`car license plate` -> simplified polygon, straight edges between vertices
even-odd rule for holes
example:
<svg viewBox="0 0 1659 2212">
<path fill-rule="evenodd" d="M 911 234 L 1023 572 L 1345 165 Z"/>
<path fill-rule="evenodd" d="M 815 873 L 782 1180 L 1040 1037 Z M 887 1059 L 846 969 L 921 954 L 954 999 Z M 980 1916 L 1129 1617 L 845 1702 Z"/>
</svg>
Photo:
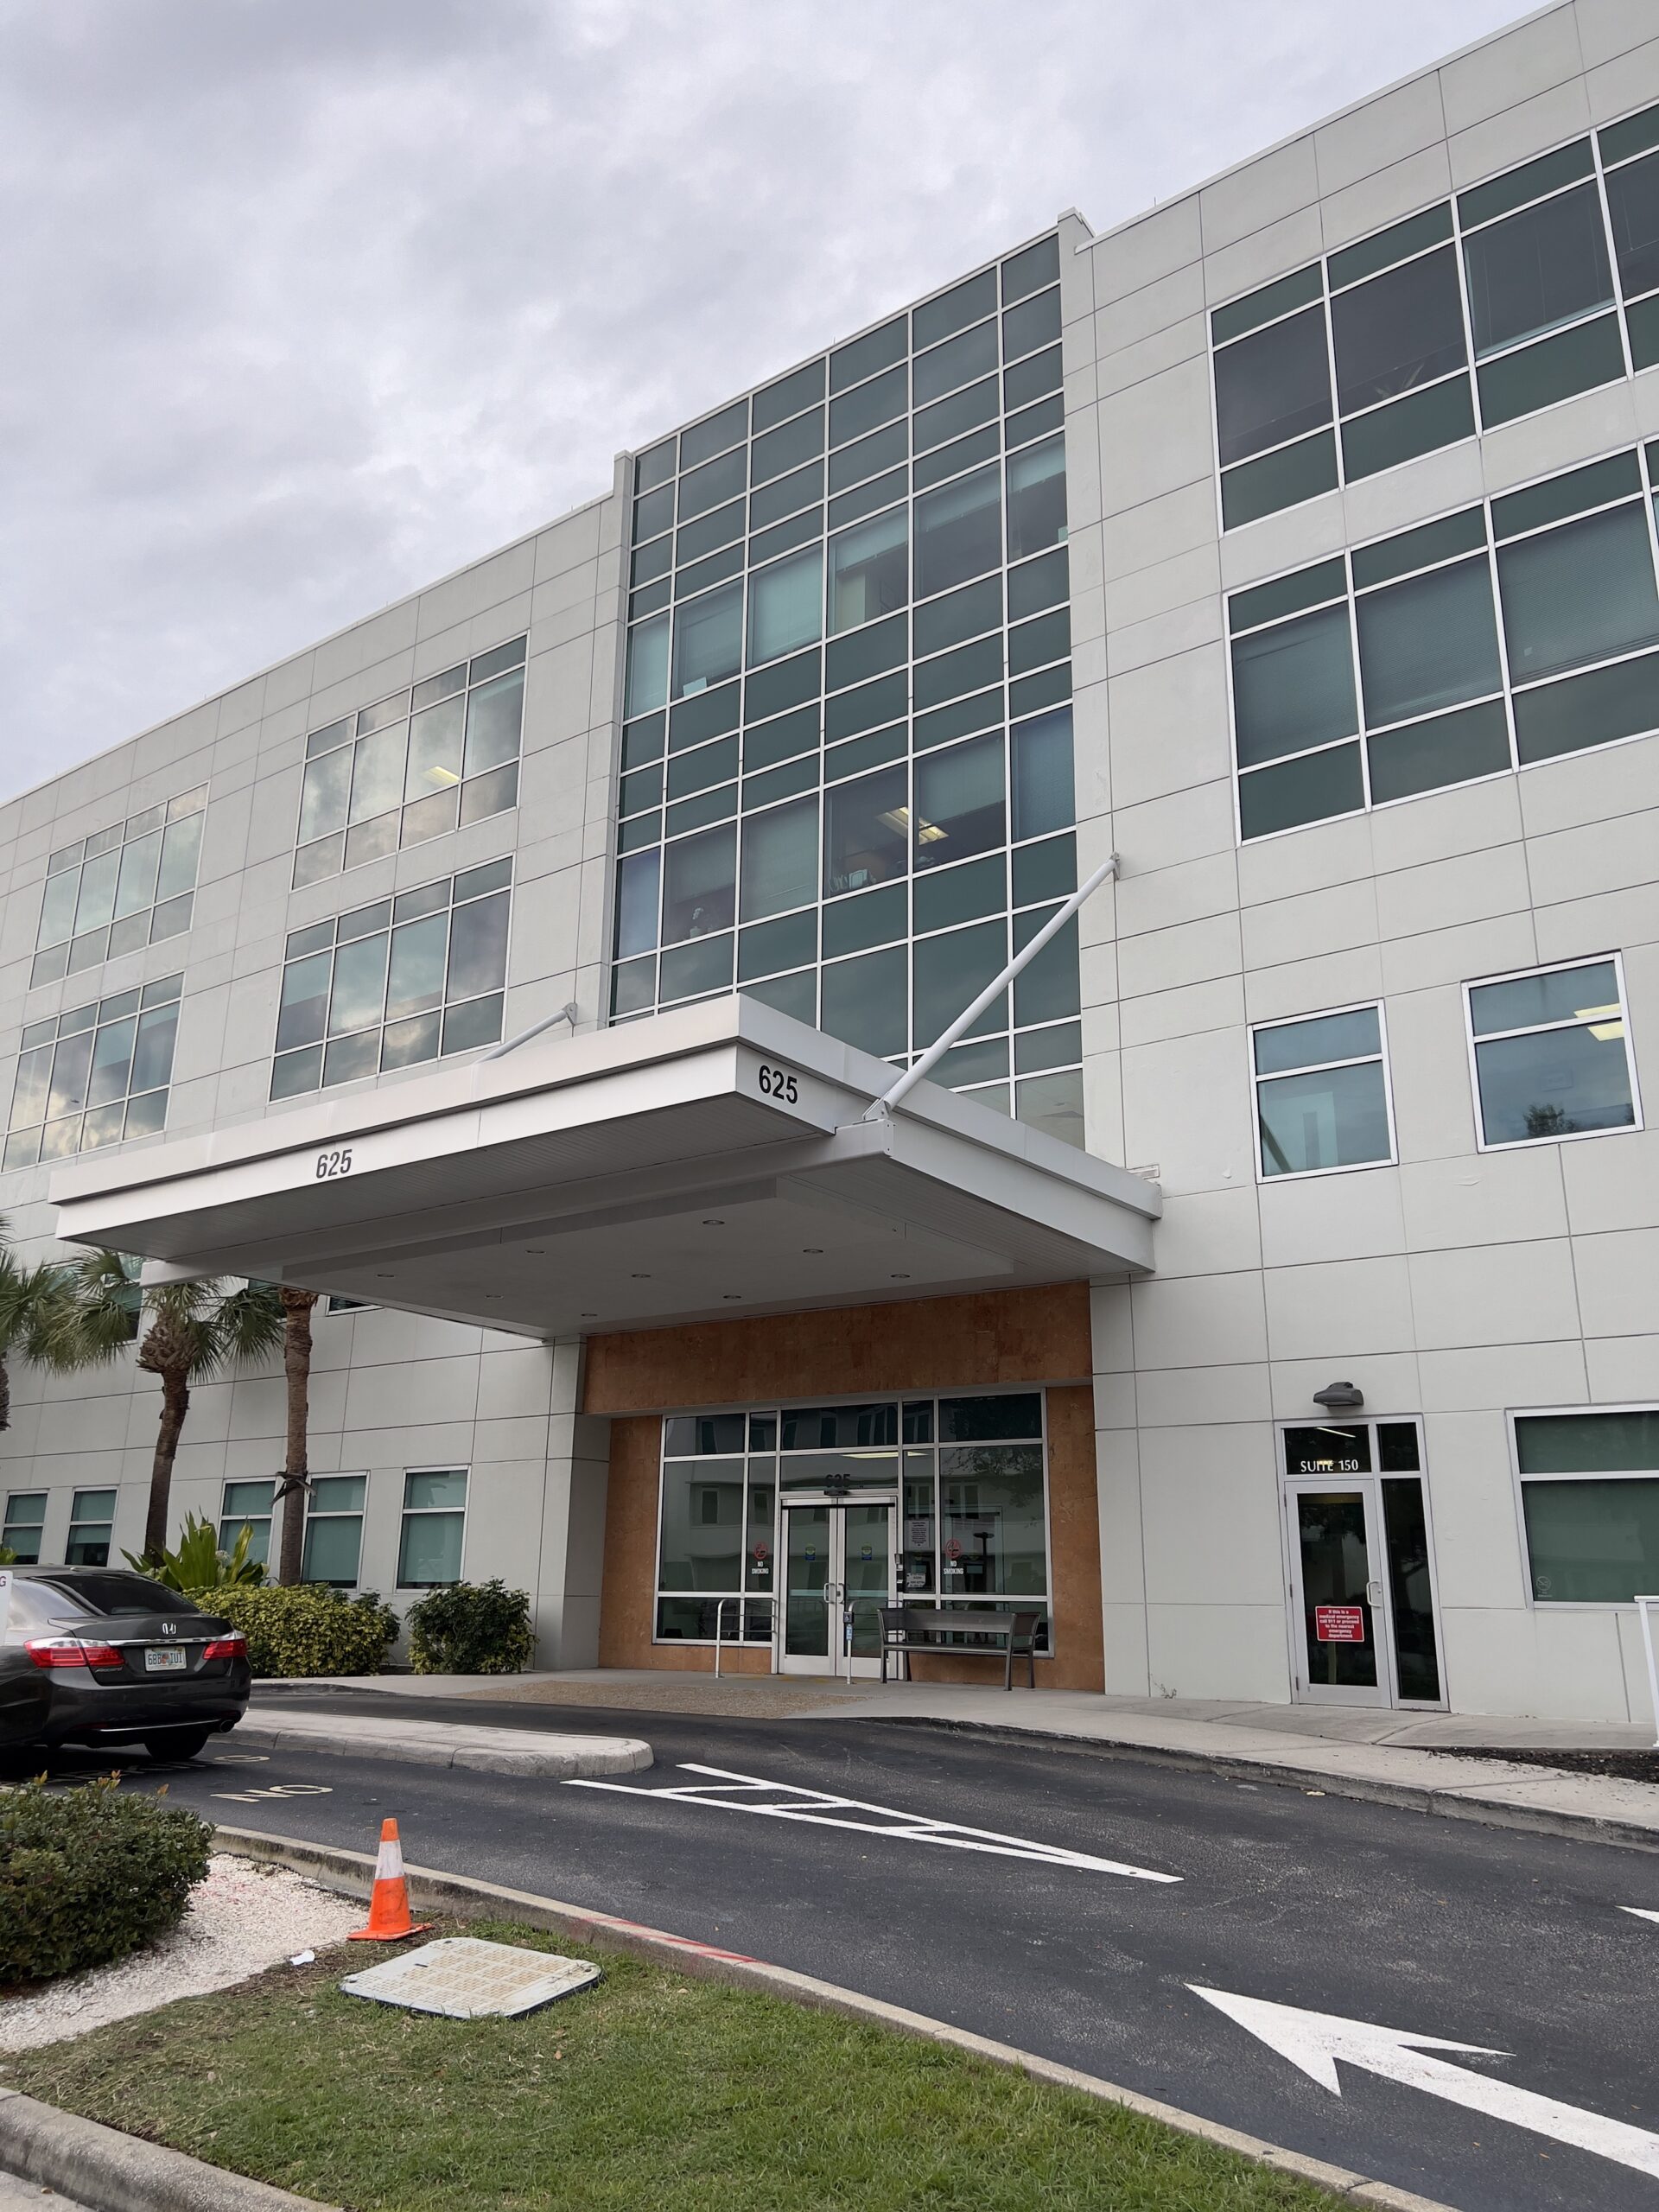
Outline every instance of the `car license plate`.
<svg viewBox="0 0 1659 2212">
<path fill-rule="evenodd" d="M 185 1669 L 188 1656 L 183 1649 L 175 1647 L 147 1648 L 144 1655 L 146 1669 L 150 1672 L 181 1671 Z"/>
</svg>

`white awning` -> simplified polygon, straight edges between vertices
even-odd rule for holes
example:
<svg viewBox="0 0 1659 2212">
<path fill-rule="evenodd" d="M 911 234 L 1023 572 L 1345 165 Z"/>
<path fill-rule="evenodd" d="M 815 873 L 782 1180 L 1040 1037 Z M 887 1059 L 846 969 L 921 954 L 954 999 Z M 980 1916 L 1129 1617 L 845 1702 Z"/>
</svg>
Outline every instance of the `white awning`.
<svg viewBox="0 0 1659 2212">
<path fill-rule="evenodd" d="M 67 1163 L 53 1176 L 60 1237 L 143 1255 L 149 1277 L 234 1274 L 542 1337 L 1149 1271 L 1157 1186 L 973 1102 L 923 1083 L 889 1122 L 861 1119 L 893 1078 L 892 1068 L 751 1000 L 730 996 L 580 1038 L 538 1038 L 505 1055 L 270 1111 L 264 1118 L 196 1136 Z"/>
</svg>

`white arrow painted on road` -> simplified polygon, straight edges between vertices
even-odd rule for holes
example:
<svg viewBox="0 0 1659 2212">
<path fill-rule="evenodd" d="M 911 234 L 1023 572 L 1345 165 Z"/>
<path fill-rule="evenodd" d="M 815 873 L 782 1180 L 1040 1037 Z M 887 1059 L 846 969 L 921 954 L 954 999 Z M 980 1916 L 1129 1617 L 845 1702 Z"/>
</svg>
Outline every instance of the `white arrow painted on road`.
<svg viewBox="0 0 1659 2212">
<path fill-rule="evenodd" d="M 563 1786 L 590 1788 L 671 1802 L 679 1802 L 1020 1859 L 1046 1865 L 1108 1873 L 1161 1884 L 1178 1883 L 1182 1878 L 1053 1846 L 942 1821 L 823 1791 L 766 1780 L 694 1763 L 683 1763 L 680 1770 L 715 1778 L 710 1783 L 652 1788 L 585 1777 L 567 1777 Z M 876 1817 L 861 1820 L 840 1815 L 861 1814 Z"/>
<path fill-rule="evenodd" d="M 1659 1923 L 1659 1910 L 1640 1908 L 1621 1907 L 1620 1910 L 1629 1914 L 1651 1922 Z"/>
<path fill-rule="evenodd" d="M 1440 2050 L 1496 2057 L 1508 2055 L 1496 2050 L 1189 1985 L 1196 1993 L 1274 2049 L 1320 2086 L 1340 2096 L 1338 2061 L 1659 2177 L 1659 2135 L 1428 2056 Z"/>
</svg>

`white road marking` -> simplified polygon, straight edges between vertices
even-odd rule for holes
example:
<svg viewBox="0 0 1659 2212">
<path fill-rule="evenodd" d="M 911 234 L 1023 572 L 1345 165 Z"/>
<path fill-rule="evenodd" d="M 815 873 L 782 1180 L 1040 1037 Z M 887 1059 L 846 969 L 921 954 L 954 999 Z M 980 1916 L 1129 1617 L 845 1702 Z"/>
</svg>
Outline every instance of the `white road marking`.
<svg viewBox="0 0 1659 2212">
<path fill-rule="evenodd" d="M 291 1783 L 273 1784 L 244 1791 L 213 1792 L 213 1796 L 224 1801 L 251 1803 L 309 1795 L 333 1794 L 332 1786 Z"/>
<path fill-rule="evenodd" d="M 1193 1991 L 1280 2054 L 1320 2086 L 1340 2096 L 1338 2061 L 1658 2177 L 1659 2135 L 1430 2056 L 1429 2052 L 1441 2050 L 1496 2057 L 1508 2055 L 1496 2050 L 1189 1985 Z"/>
<path fill-rule="evenodd" d="M 1177 1883 L 1183 1878 L 1067 1849 L 906 1812 L 867 1802 L 687 1762 L 680 1770 L 715 1777 L 714 1782 L 655 1789 L 587 1777 L 567 1777 L 565 1786 L 585 1787 L 772 1818 L 1014 1858 L 1035 1863 L 1106 1873 L 1163 1884 Z M 875 1815 L 874 1819 L 835 1817 L 840 1814 Z"/>
<path fill-rule="evenodd" d="M 1626 1906 L 1618 1909 L 1626 1913 L 1650 1922 L 1659 1923 L 1659 1910 Z"/>
</svg>

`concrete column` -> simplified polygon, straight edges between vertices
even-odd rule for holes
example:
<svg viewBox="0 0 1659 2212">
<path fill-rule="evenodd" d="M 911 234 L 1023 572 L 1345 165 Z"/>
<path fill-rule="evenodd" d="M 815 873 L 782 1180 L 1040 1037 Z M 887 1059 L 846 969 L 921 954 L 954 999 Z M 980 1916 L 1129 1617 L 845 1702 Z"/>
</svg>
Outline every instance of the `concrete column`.
<svg viewBox="0 0 1659 2212">
<path fill-rule="evenodd" d="M 581 1413 L 585 1340 L 570 1338 L 555 1341 L 541 1546 L 541 1570 L 535 1605 L 536 1666 L 541 1669 L 596 1666 L 609 1456 L 609 1420 Z"/>
</svg>

